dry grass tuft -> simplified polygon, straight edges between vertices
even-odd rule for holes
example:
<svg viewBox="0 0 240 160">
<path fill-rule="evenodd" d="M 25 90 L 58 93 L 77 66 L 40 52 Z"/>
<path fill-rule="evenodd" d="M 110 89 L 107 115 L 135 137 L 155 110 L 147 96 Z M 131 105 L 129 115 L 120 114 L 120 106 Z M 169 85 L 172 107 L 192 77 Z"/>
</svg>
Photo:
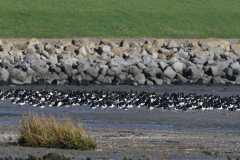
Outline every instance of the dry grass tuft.
<svg viewBox="0 0 240 160">
<path fill-rule="evenodd" d="M 128 160 L 130 159 L 126 156 L 125 155 L 124 160 Z"/>
<path fill-rule="evenodd" d="M 205 155 L 213 156 L 213 153 L 209 151 L 204 151 L 201 153 L 207 154 Z"/>
<path fill-rule="evenodd" d="M 14 159 L 12 155 L 9 155 L 9 159 L 11 160 L 15 160 Z"/>
<path fill-rule="evenodd" d="M 11 160 L 5 156 L 4 159 L 5 160 Z"/>
<path fill-rule="evenodd" d="M 40 160 L 40 157 L 36 156 L 38 155 L 32 154 L 33 155 L 28 154 L 28 159 L 33 160 Z"/>
<path fill-rule="evenodd" d="M 90 150 L 94 150 L 97 148 L 95 143 L 89 136 L 85 136 L 83 128 L 79 120 L 76 128 L 74 123 L 69 116 L 64 116 L 62 121 L 59 117 L 50 116 L 46 116 L 42 113 L 41 117 L 37 114 L 29 111 L 29 116 L 22 115 L 20 122 L 20 137 L 18 141 L 20 145 L 34 147 L 58 148 L 65 149 L 71 149 Z"/>
<path fill-rule="evenodd" d="M 233 159 L 229 156 L 227 156 L 228 160 L 232 160 Z"/>
<path fill-rule="evenodd" d="M 161 154 L 159 157 L 160 160 L 165 160 L 165 159 Z"/>
</svg>

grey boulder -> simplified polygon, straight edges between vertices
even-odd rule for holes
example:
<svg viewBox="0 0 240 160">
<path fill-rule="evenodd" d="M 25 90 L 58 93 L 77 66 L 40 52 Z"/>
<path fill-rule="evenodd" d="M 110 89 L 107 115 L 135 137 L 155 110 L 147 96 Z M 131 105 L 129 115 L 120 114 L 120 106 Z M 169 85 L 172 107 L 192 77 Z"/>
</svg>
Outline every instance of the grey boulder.
<svg viewBox="0 0 240 160">
<path fill-rule="evenodd" d="M 225 68 L 224 71 L 226 74 L 227 78 L 230 78 L 233 74 L 233 70 L 230 68 Z"/>
<path fill-rule="evenodd" d="M 158 67 L 158 64 L 152 60 L 147 64 L 147 67 Z"/>
<path fill-rule="evenodd" d="M 22 82 L 26 79 L 27 75 L 27 73 L 22 71 L 23 70 L 15 68 L 11 68 L 9 69 L 8 70 L 9 74 L 9 78 L 12 78 L 18 81 Z"/>
<path fill-rule="evenodd" d="M 177 43 L 173 40 L 172 40 L 168 43 L 167 48 L 169 49 L 176 48 L 180 47 L 178 43 Z"/>
<path fill-rule="evenodd" d="M 76 75 L 72 77 L 72 80 L 73 84 L 80 84 L 82 80 L 82 76 L 80 75 Z"/>
<path fill-rule="evenodd" d="M 81 72 L 81 71 L 85 71 L 91 67 L 89 63 L 80 63 L 78 67 L 77 66 L 77 70 Z"/>
<path fill-rule="evenodd" d="M 33 51 L 29 51 L 27 55 L 24 57 L 24 61 L 28 63 L 33 63 L 31 62 L 36 61 L 40 60 L 39 56 L 35 53 Z"/>
<path fill-rule="evenodd" d="M 155 84 L 158 85 L 162 85 L 163 83 L 163 79 L 161 79 L 154 77 L 150 77 L 152 78 L 148 78 Z"/>
<path fill-rule="evenodd" d="M 27 85 L 32 84 L 32 76 L 30 75 L 29 74 L 23 82 L 23 84 L 29 84 Z"/>
<path fill-rule="evenodd" d="M 126 72 L 122 72 L 116 76 L 116 79 L 121 83 L 123 83 L 125 80 L 128 74 Z"/>
<path fill-rule="evenodd" d="M 113 60 L 109 60 L 111 61 L 108 61 L 106 65 L 108 65 L 110 67 L 115 67 L 119 65 L 118 63 Z"/>
<path fill-rule="evenodd" d="M 92 67 L 86 70 L 86 74 L 87 74 L 94 78 L 94 79 L 98 77 L 99 73 L 99 69 L 97 66 L 96 68 Z"/>
<path fill-rule="evenodd" d="M 93 79 L 90 75 L 86 74 L 83 72 L 81 72 L 82 82 L 84 83 L 88 83 L 93 80 Z"/>
<path fill-rule="evenodd" d="M 204 70 L 195 68 L 196 67 L 189 67 L 185 69 L 183 73 L 184 77 L 185 77 L 189 78 L 193 80 L 201 78 L 204 76 Z"/>
<path fill-rule="evenodd" d="M 148 77 L 154 77 L 161 78 L 162 76 L 162 70 L 160 68 L 152 67 L 150 68 L 146 68 L 144 71 L 145 76 Z"/>
<path fill-rule="evenodd" d="M 106 80 L 104 76 L 100 74 L 99 74 L 96 80 L 102 84 L 105 84 L 106 82 Z"/>
<path fill-rule="evenodd" d="M 73 69 L 71 65 L 65 64 L 67 65 L 64 65 L 62 66 L 63 70 L 63 72 L 67 74 L 69 76 L 73 75 L 72 74 Z"/>
<path fill-rule="evenodd" d="M 10 84 L 14 84 L 21 85 L 24 83 L 17 80 L 13 79 L 15 78 L 10 78 L 9 80 Z"/>
<path fill-rule="evenodd" d="M 176 75 L 176 73 L 169 65 L 163 72 L 163 77 L 167 77 L 168 78 L 171 80 L 173 80 Z"/>
<path fill-rule="evenodd" d="M 141 53 L 136 50 L 132 51 L 132 52 L 129 57 L 129 58 L 133 58 L 133 59 L 137 58 L 141 58 L 142 57 Z"/>
<path fill-rule="evenodd" d="M 145 75 L 141 73 L 139 73 L 134 77 L 135 79 L 138 83 L 139 84 L 144 84 L 145 82 Z"/>
<path fill-rule="evenodd" d="M 137 75 L 137 74 L 142 72 L 143 71 L 136 66 L 132 66 L 129 70 L 129 74 L 132 74 L 133 76 Z"/>
<path fill-rule="evenodd" d="M 167 64 L 163 61 L 159 61 L 161 62 L 158 62 L 159 67 L 163 70 L 169 65 Z"/>
<path fill-rule="evenodd" d="M 49 70 L 50 72 L 54 72 L 59 73 L 61 72 L 61 68 L 57 67 L 55 64 L 51 64 L 53 65 L 50 65 Z"/>
<path fill-rule="evenodd" d="M 120 43 L 120 47 L 129 48 L 129 44 L 128 44 L 127 40 L 122 40 Z"/>
<path fill-rule="evenodd" d="M 222 70 L 217 67 L 213 66 L 211 66 L 208 71 L 207 73 L 209 73 L 207 74 L 215 77 L 219 76 L 222 77 L 226 77 L 226 73 Z"/>
<path fill-rule="evenodd" d="M 214 84 L 225 84 L 225 81 L 222 80 L 220 76 L 216 77 L 212 77 L 214 78 L 210 81 Z"/>
<path fill-rule="evenodd" d="M 178 73 L 182 73 L 183 71 L 186 67 L 187 66 L 183 63 L 178 61 L 178 62 L 173 63 L 172 66 L 173 70 Z"/>
<path fill-rule="evenodd" d="M 100 74 L 97 78 L 96 80 L 102 84 L 111 84 L 112 83 L 112 79 L 109 77 L 108 76 L 104 77 L 104 76 Z"/>
<path fill-rule="evenodd" d="M 27 75 L 31 75 L 34 79 L 37 75 L 37 74 L 33 69 L 29 67 L 27 71 Z"/>
<path fill-rule="evenodd" d="M 0 77 L 2 81 L 7 81 L 9 77 L 9 72 L 4 68 L 3 67 L 0 71 Z"/>
<path fill-rule="evenodd" d="M 177 73 L 176 75 L 176 79 L 179 80 L 181 80 L 183 82 L 187 82 L 189 80 L 181 75 L 183 74 Z"/>
<path fill-rule="evenodd" d="M 240 67 L 239 63 L 238 62 L 234 62 L 230 64 L 230 67 L 233 69 L 239 69 Z"/>
<path fill-rule="evenodd" d="M 32 65 L 30 65 L 33 70 L 37 73 L 37 75 L 44 78 L 47 74 L 49 70 L 49 66 L 45 64 L 47 63 L 41 60 L 37 60 L 39 61 L 33 61 L 35 62 L 30 64 Z"/>
<path fill-rule="evenodd" d="M 146 67 L 143 63 L 139 62 L 138 62 L 137 66 L 139 67 L 137 68 L 143 69 L 147 68 Z"/>
<path fill-rule="evenodd" d="M 142 58 L 144 64 L 146 65 L 150 63 L 152 61 L 152 57 L 149 55 L 144 55 Z"/>
<path fill-rule="evenodd" d="M 106 75 L 110 77 L 113 77 L 117 75 L 121 72 L 121 69 L 116 67 L 111 67 L 113 68 L 108 68 L 107 71 Z"/>
<path fill-rule="evenodd" d="M 60 72 L 58 75 L 57 79 L 59 80 L 63 80 L 68 79 L 68 75 L 63 72 Z"/>
</svg>

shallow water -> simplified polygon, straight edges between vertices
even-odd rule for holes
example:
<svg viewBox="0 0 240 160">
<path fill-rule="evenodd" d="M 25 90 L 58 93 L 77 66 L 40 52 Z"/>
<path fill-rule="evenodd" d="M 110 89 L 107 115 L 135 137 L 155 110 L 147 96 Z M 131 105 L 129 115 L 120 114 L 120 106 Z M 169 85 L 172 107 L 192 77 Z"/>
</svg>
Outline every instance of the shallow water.
<svg viewBox="0 0 240 160">
<path fill-rule="evenodd" d="M 128 154 L 128 156 L 137 159 L 141 158 L 143 154 L 152 153 L 152 159 L 158 159 L 158 153 L 161 154 L 163 153 L 156 151 L 147 151 L 144 147 L 144 145 L 154 143 L 156 139 L 160 143 L 162 143 L 168 147 L 174 146 L 174 144 L 169 141 L 180 141 L 180 144 L 176 143 L 177 146 L 189 139 L 183 147 L 190 145 L 192 143 L 201 145 L 206 143 L 207 149 L 214 150 L 219 150 L 223 152 L 223 155 L 219 155 L 218 159 L 227 159 L 227 152 L 235 149 L 238 150 L 240 142 L 236 137 L 238 137 L 240 132 L 240 112 L 235 112 L 223 111 L 217 112 L 216 110 L 210 111 L 204 111 L 204 114 L 200 111 L 169 111 L 155 110 L 148 112 L 143 108 L 139 110 L 135 109 L 124 111 L 119 111 L 115 109 L 111 110 L 92 110 L 88 107 L 84 106 L 75 108 L 49 108 L 47 107 L 43 109 L 26 106 L 22 108 L 18 105 L 11 107 L 10 100 L 0 101 L 0 124 L 4 125 L 8 125 L 12 124 L 17 125 L 19 117 L 23 113 L 27 115 L 30 109 L 31 110 L 38 113 L 57 115 L 69 114 L 73 120 L 80 119 L 84 128 L 91 133 L 93 132 L 99 136 L 104 133 L 105 134 L 110 134 L 100 138 L 101 146 L 104 151 L 96 152 L 81 152 L 77 158 L 90 157 L 96 158 L 107 157 L 110 159 L 122 159 L 125 155 L 120 147 L 120 153 L 115 153 L 116 151 L 107 147 L 108 143 L 112 143 L 115 141 L 107 142 L 108 138 L 124 140 L 129 140 L 126 138 L 132 138 L 124 133 L 132 132 L 131 136 L 135 136 L 141 140 L 136 142 L 143 147 L 140 152 L 134 151 L 134 155 Z M 127 91 L 131 90 L 140 92 L 142 91 L 163 93 L 168 92 L 168 93 L 177 92 L 204 94 L 211 94 L 223 96 L 235 95 L 239 94 L 240 86 L 230 87 L 222 86 L 198 87 L 193 85 L 191 86 L 164 86 L 141 86 L 137 87 L 129 86 L 97 86 L 97 89 L 102 90 L 125 90 L 127 87 Z M 191 152 L 184 150 L 181 152 L 176 152 L 171 155 L 163 151 L 165 159 L 174 159 L 178 160 L 193 159 L 216 159 L 215 156 L 206 156 L 201 153 L 201 151 Z M 66 90 L 73 88 L 76 89 L 96 90 L 96 86 L 78 86 L 76 87 L 70 86 L 70 88 L 62 88 Z M 147 133 L 154 133 L 156 132 L 160 132 L 161 137 L 149 137 Z M 62 151 L 58 152 L 73 157 L 76 155 L 65 153 Z M 180 133 L 189 134 L 193 137 L 185 137 Z M 214 143 L 216 141 L 221 142 L 221 147 Z M 111 137 L 112 132 L 118 134 Z M 123 132 L 126 137 L 120 137 Z M 56 87 L 58 89 L 56 86 L 50 86 L 49 89 Z M 192 136 L 196 134 L 200 136 L 196 137 Z M 144 133 L 144 135 L 136 134 L 137 133 Z M 144 140 L 148 141 L 145 144 Z M 127 151 L 132 149 L 130 147 Z M 153 147 L 153 149 L 159 149 Z M 124 141 L 123 143 L 128 143 Z"/>
<path fill-rule="evenodd" d="M 164 158 L 167 160 L 167 159 L 176 160 L 217 160 L 215 159 L 220 160 L 226 160 L 227 158 L 227 156 L 218 156 L 218 158 L 217 158 L 214 156 L 202 156 L 198 155 L 200 156 L 165 156 Z M 110 160 L 121 160 L 126 156 L 124 155 L 115 155 L 111 156 L 107 155 L 108 156 L 92 155 L 81 155 L 75 158 L 85 158 L 90 157 L 95 159 L 96 160 L 101 160 L 105 158 L 105 157 L 109 159 Z M 144 160 L 147 159 L 141 156 L 128 156 L 128 158 L 132 158 L 137 160 Z M 159 156 L 158 155 L 154 155 L 150 157 L 152 158 L 150 159 L 155 160 L 159 160 Z M 65 155 L 70 157 L 72 156 L 70 155 Z"/>
</svg>

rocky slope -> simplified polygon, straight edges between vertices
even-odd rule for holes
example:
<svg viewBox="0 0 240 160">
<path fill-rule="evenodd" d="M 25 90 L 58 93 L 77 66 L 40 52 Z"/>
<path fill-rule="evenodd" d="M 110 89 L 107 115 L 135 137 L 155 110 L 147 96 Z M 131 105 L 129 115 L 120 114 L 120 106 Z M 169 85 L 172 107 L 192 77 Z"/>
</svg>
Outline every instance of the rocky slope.
<svg viewBox="0 0 240 160">
<path fill-rule="evenodd" d="M 152 85 L 192 83 L 203 84 L 213 83 L 222 84 L 240 84 L 240 44 L 232 43 L 226 40 L 190 40 L 179 43 L 173 40 L 157 39 L 153 41 L 147 40 L 136 43 L 123 40 L 119 43 L 110 40 L 104 39 L 97 44 L 85 38 L 79 39 L 74 39 L 70 42 L 61 40 L 52 41 L 40 40 L 34 38 L 28 41 L 14 40 L 0 40 L 0 74 L 1 84 L 58 84 L 62 85 L 67 84 L 109 84 Z"/>
</svg>

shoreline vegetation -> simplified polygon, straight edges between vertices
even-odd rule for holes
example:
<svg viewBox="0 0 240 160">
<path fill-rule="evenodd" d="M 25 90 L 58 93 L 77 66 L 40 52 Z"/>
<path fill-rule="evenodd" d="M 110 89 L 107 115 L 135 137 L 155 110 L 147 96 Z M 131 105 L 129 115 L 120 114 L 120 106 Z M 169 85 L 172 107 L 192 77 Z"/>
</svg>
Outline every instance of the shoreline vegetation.
<svg viewBox="0 0 240 160">
<path fill-rule="evenodd" d="M 9 155 L 8 157 L 5 156 L 4 158 L 0 158 L 0 160 L 70 160 L 75 160 L 75 158 L 71 158 L 63 155 L 51 153 L 48 154 L 43 156 L 43 158 L 40 157 L 42 156 L 38 156 L 34 154 L 28 154 L 28 158 L 19 158 L 15 157 L 15 159 L 13 155 Z M 132 160 L 134 159 L 127 156 L 126 156 L 122 159 L 125 160 Z M 96 159 L 94 158 L 89 157 L 85 158 L 81 158 L 83 159 L 90 160 Z M 159 157 L 161 160 L 165 160 L 163 156 L 160 155 Z M 102 157 L 99 159 L 108 160 L 108 158 L 106 157 Z M 151 160 L 151 158 L 149 157 L 147 157 L 146 160 Z"/>
<path fill-rule="evenodd" d="M 0 32 L 1 38 L 68 38 L 80 37 L 109 38 L 137 38 L 142 37 L 149 38 L 153 37 L 158 38 L 240 38 L 240 32 L 238 28 L 240 23 L 238 18 L 240 13 L 239 7 L 240 5 L 239 1 L 232 0 L 228 1 L 220 0 L 219 1 L 209 0 L 211 1 L 203 0 L 190 1 L 176 0 L 169 1 L 165 0 L 154 1 L 134 0 L 124 0 L 120 1 L 106 0 L 99 1 L 99 0 L 86 1 L 80 0 L 71 0 L 67 1 L 61 0 L 44 0 L 38 1 L 16 0 L 10 1 L 0 1 L 0 7 L 1 11 L 0 16 L 1 17 Z"/>
<path fill-rule="evenodd" d="M 55 148 L 64 149 L 68 149 L 91 150 L 95 150 L 97 147 L 96 143 L 92 140 L 90 136 L 85 134 L 82 126 L 79 120 L 76 128 L 74 123 L 69 116 L 64 115 L 61 121 L 60 117 L 49 116 L 45 116 L 43 113 L 39 115 L 33 112 L 29 112 L 29 116 L 27 117 L 23 114 L 20 121 L 20 137 L 18 140 L 18 144 L 22 146 L 37 147 Z"/>
</svg>

